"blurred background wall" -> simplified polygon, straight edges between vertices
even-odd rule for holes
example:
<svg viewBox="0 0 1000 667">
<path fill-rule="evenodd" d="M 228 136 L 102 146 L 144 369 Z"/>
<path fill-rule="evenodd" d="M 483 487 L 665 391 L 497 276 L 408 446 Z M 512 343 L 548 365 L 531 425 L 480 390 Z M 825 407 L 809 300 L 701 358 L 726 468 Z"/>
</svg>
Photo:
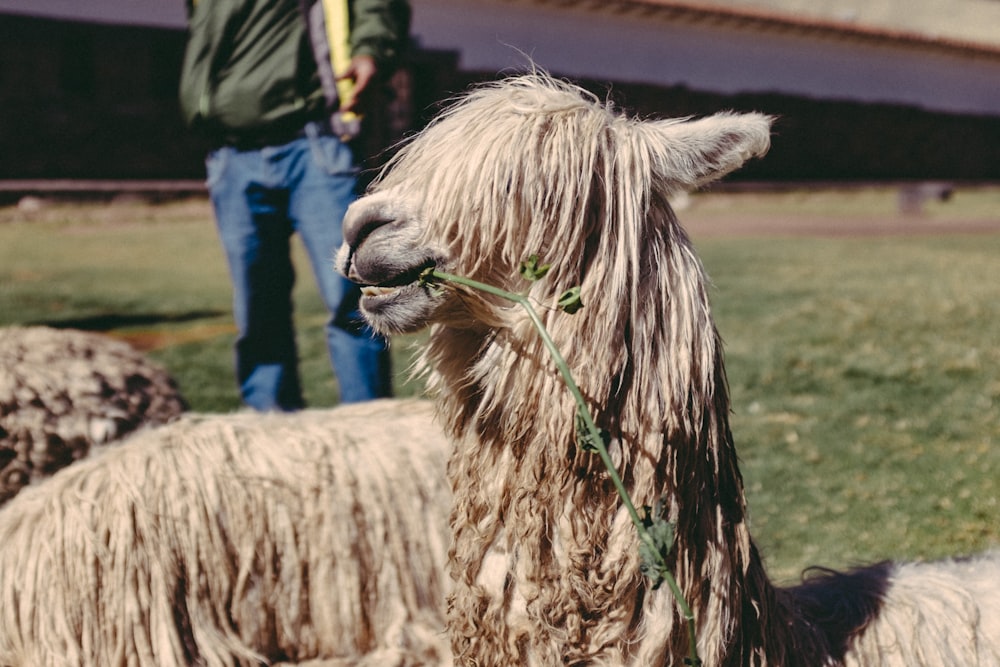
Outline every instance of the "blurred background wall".
<svg viewBox="0 0 1000 667">
<path fill-rule="evenodd" d="M 1000 0 L 414 0 L 412 49 L 403 70 L 392 79 L 395 100 L 380 120 L 394 137 L 420 127 L 444 101 L 474 82 L 525 69 L 532 62 L 556 75 L 570 77 L 632 113 L 644 116 L 704 115 L 721 109 L 756 110 L 779 116 L 772 154 L 736 175 L 736 179 L 773 182 L 903 180 L 991 181 L 1000 179 Z M 0 0 L 0 179 L 201 179 L 206 144 L 181 125 L 175 97 L 185 36 L 183 0 Z"/>
</svg>

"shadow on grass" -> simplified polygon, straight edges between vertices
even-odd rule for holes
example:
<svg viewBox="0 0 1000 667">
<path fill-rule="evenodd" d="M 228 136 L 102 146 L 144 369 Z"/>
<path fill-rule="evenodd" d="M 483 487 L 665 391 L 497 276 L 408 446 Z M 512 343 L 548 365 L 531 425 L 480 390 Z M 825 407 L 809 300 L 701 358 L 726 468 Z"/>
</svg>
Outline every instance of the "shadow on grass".
<svg viewBox="0 0 1000 667">
<path fill-rule="evenodd" d="M 46 326 L 58 329 L 78 329 L 86 331 L 94 331 L 105 332 L 128 327 L 189 322 L 204 319 L 210 319 L 222 316 L 228 315 L 228 311 L 212 310 L 198 310 L 181 313 L 148 313 L 126 314 L 110 313 L 77 318 L 37 321 L 29 324 L 33 326 Z"/>
</svg>

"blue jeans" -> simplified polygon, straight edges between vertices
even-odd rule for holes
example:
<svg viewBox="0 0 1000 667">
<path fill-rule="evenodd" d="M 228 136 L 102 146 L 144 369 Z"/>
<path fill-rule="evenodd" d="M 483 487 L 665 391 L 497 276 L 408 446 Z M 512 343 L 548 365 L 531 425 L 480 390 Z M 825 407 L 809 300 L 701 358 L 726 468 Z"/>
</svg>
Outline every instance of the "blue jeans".
<svg viewBox="0 0 1000 667">
<path fill-rule="evenodd" d="M 360 401 L 391 395 L 390 365 L 386 340 L 373 334 L 358 314 L 359 288 L 335 271 L 332 260 L 342 241 L 341 222 L 347 207 L 356 197 L 357 171 L 351 149 L 334 136 L 322 135 L 310 124 L 307 135 L 282 145 L 246 151 L 226 146 L 210 153 L 206 161 L 208 186 L 233 285 L 233 305 L 238 337 L 235 348 L 237 378 L 243 402 L 258 410 L 295 410 L 304 407 L 293 321 L 292 287 L 296 278 L 290 255 L 290 236 L 297 231 L 306 249 L 323 299 L 331 315 L 325 327 L 326 339 L 342 402 Z"/>
</svg>

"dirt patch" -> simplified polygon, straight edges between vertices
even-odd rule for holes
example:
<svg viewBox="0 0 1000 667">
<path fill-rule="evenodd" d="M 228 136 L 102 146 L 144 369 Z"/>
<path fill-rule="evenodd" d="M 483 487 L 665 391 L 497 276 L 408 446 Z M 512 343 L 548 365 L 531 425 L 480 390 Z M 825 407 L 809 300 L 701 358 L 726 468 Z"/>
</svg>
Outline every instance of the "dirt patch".
<svg viewBox="0 0 1000 667">
<path fill-rule="evenodd" d="M 674 203 L 681 221 L 694 237 L 800 236 L 860 237 L 871 236 L 1000 233 L 1000 189 L 994 186 L 940 187 L 886 184 L 869 186 L 805 187 L 798 189 L 780 189 L 774 186 L 740 190 L 702 192 L 689 196 L 679 196 Z"/>
<path fill-rule="evenodd" d="M 231 336 L 236 333 L 235 325 L 231 324 L 207 324 L 195 326 L 181 330 L 169 331 L 146 330 L 142 331 L 114 332 L 113 336 L 128 343 L 134 348 L 142 352 L 146 352 L 176 345 L 203 341 L 224 335 Z"/>
</svg>

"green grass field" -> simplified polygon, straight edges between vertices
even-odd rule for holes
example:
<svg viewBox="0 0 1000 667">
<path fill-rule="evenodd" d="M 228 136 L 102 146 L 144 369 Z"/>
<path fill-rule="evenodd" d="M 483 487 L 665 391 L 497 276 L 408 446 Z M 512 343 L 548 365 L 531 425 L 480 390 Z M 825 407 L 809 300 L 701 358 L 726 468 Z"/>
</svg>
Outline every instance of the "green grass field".
<svg viewBox="0 0 1000 667">
<path fill-rule="evenodd" d="M 754 531 L 777 578 L 788 580 L 811 563 L 838 567 L 888 557 L 932 557 L 976 551 L 1000 543 L 1000 232 L 968 234 L 761 236 L 742 226 L 738 237 L 717 231 L 720 216 L 739 226 L 741 216 L 778 216 L 795 222 L 893 217 L 893 193 L 867 190 L 858 194 L 709 195 L 696 197 L 690 210 L 682 212 L 712 277 L 715 314 L 726 345 L 734 411 L 733 428 L 742 459 Z M 0 325 L 43 324 L 100 330 L 130 341 L 169 368 L 196 411 L 227 411 L 238 407 L 232 372 L 229 285 L 208 206 L 202 200 L 152 206 L 135 203 L 49 206 L 29 215 L 14 208 L 0 209 Z M 314 406 L 334 405 L 338 396 L 322 343 L 323 312 L 302 253 L 298 251 L 297 316 L 306 399 Z M 959 192 L 951 202 L 930 204 L 922 220 L 956 224 L 1000 216 L 998 190 Z M 404 378 L 416 337 L 394 341 L 398 394 L 419 394 L 419 387 Z M 714 233 L 699 234 L 710 223 Z"/>
</svg>

